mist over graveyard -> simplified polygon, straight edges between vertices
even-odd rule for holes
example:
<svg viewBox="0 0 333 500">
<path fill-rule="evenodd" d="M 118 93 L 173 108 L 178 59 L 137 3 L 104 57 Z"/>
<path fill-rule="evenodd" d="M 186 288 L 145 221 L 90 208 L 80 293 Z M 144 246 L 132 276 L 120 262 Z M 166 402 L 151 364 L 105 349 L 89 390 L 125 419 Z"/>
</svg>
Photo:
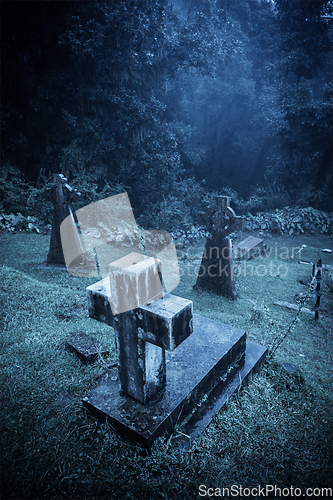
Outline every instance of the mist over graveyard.
<svg viewBox="0 0 333 500">
<path fill-rule="evenodd" d="M 1 500 L 165 500 L 211 498 L 332 498 L 333 374 L 332 41 L 333 0 L 3 0 L 1 7 L 0 339 L 1 460 L 0 493 Z"/>
<path fill-rule="evenodd" d="M 196 212 L 211 203 L 216 193 L 232 195 L 232 206 L 243 214 L 270 211 L 284 207 L 310 207 L 328 212 L 332 209 L 332 141 L 331 74 L 332 1 L 326 0 L 308 1 L 262 0 L 128 1 L 74 2 L 2 1 L 2 156 L 1 201 L 3 212 L 50 218 L 50 206 L 47 212 L 40 202 L 40 190 L 52 183 L 55 174 L 63 173 L 82 193 L 81 205 L 118 192 L 127 191 L 135 212 L 144 225 L 170 229 L 195 222 Z"/>
</svg>

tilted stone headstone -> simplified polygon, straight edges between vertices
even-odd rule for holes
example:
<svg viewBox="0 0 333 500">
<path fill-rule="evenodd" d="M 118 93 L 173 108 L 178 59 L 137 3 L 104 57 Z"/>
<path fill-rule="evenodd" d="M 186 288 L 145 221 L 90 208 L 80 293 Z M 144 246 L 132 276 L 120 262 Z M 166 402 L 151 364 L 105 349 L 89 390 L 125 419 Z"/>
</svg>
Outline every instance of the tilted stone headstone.
<svg viewBox="0 0 333 500">
<path fill-rule="evenodd" d="M 46 189 L 42 195 L 44 199 L 48 199 L 54 204 L 53 213 L 53 217 L 51 237 L 49 251 L 47 258 L 47 264 L 65 265 L 65 262 L 60 233 L 60 226 L 64 219 L 70 216 L 71 226 L 75 227 L 75 223 L 70 205 L 78 199 L 81 194 L 66 183 L 67 179 L 61 174 L 56 175 L 56 182 L 54 186 Z M 76 238 L 72 243 L 78 247 L 77 253 L 79 256 L 82 252 L 79 238 Z M 75 234 L 77 233 L 75 228 Z"/>
<path fill-rule="evenodd" d="M 230 197 L 226 196 L 217 196 L 213 207 L 205 213 L 198 213 L 198 222 L 206 227 L 211 236 L 207 240 L 196 283 L 194 287 L 228 297 L 236 300 L 237 295 L 234 283 L 232 255 L 232 241 L 229 235 L 233 232 L 243 228 L 245 219 L 236 215 L 230 206 Z"/>
</svg>

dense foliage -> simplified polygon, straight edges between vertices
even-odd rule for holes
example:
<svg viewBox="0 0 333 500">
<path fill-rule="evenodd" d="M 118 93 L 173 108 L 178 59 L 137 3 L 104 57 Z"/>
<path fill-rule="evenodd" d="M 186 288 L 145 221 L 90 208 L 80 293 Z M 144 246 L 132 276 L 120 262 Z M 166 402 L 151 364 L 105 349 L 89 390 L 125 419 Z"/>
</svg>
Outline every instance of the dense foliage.
<svg viewBox="0 0 333 500">
<path fill-rule="evenodd" d="M 83 203 L 126 189 L 137 214 L 146 222 L 157 222 L 158 226 L 191 222 L 196 211 L 209 202 L 212 191 L 233 192 L 251 209 L 250 200 L 269 199 L 271 209 L 288 205 L 312 206 L 330 211 L 332 146 L 331 141 L 331 40 L 332 0 L 326 0 L 260 0 L 190 0 L 35 1 L 2 1 L 2 172 L 1 186 L 2 208 L 7 212 L 24 211 L 26 192 L 29 196 L 28 208 L 36 215 L 42 210 L 39 193 L 56 173 L 63 173 L 84 192 Z"/>
</svg>

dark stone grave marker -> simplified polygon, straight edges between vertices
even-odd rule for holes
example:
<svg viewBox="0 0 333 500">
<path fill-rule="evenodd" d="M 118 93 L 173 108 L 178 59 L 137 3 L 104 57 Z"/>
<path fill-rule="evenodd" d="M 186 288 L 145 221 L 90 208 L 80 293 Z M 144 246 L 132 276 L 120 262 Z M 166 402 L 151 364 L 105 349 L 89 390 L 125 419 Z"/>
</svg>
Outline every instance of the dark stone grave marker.
<svg viewBox="0 0 333 500">
<path fill-rule="evenodd" d="M 79 359 L 85 363 L 94 362 L 98 357 L 98 355 L 103 356 L 109 355 L 109 350 L 104 346 L 97 340 L 83 332 L 72 332 L 67 335 L 66 344 L 67 349 L 71 352 L 74 352 L 79 358 Z"/>
<path fill-rule="evenodd" d="M 70 204 L 76 201 L 81 196 L 79 192 L 66 184 L 67 179 L 61 174 L 56 175 L 56 184 L 50 188 L 47 188 L 42 195 L 45 199 L 49 199 L 54 204 L 53 213 L 53 218 L 51 235 L 49 251 L 47 257 L 47 265 L 58 265 L 65 266 L 65 262 L 60 233 L 60 225 L 69 215 L 71 219 L 71 223 L 75 228 L 75 223 Z M 77 254 L 82 254 L 81 245 L 78 236 L 72 244 L 76 245 L 78 248 Z M 73 234 L 77 234 L 77 231 L 73 229 Z"/>
<path fill-rule="evenodd" d="M 196 283 L 193 288 L 203 290 L 225 296 L 236 300 L 237 296 L 234 283 L 232 253 L 232 241 L 229 235 L 233 232 L 243 228 L 245 219 L 236 215 L 230 206 L 230 197 L 226 196 L 217 196 L 213 207 L 205 213 L 198 213 L 198 222 L 205 226 L 211 237 L 207 239 Z"/>
<path fill-rule="evenodd" d="M 182 432 L 176 439 L 180 446 L 187 447 L 197 438 L 232 394 L 251 374 L 256 372 L 265 358 L 267 350 L 264 346 L 247 341 L 246 332 L 228 325 L 222 324 L 199 315 L 192 315 L 192 302 L 169 294 L 131 311 L 113 315 L 110 306 L 110 282 L 106 278 L 87 288 L 90 316 L 114 327 L 118 357 L 118 374 L 109 377 L 83 400 L 83 404 L 94 416 L 103 421 L 107 419 L 119 433 L 142 444 L 149 449 L 157 438 L 164 434 L 171 435 L 174 431 L 173 423 L 178 422 Z"/>
</svg>

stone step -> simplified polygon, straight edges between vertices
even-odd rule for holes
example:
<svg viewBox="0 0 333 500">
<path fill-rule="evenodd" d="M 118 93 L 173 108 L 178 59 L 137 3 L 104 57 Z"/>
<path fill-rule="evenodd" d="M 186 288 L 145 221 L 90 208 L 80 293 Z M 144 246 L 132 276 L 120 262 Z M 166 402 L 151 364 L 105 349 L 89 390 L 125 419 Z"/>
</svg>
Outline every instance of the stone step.
<svg viewBox="0 0 333 500">
<path fill-rule="evenodd" d="M 265 357 L 267 349 L 263 346 L 246 341 L 246 332 L 195 314 L 193 318 L 194 331 L 176 350 L 166 353 L 166 388 L 159 393 L 158 400 L 143 405 L 120 393 L 120 388 L 117 372 L 89 394 L 83 401 L 83 405 L 95 416 L 101 420 L 108 419 L 119 433 L 142 444 L 149 449 L 157 438 L 165 433 L 171 435 L 176 427 L 193 439 L 197 437 L 243 380 L 256 370 Z M 185 421 L 183 428 L 180 424 Z"/>
</svg>

